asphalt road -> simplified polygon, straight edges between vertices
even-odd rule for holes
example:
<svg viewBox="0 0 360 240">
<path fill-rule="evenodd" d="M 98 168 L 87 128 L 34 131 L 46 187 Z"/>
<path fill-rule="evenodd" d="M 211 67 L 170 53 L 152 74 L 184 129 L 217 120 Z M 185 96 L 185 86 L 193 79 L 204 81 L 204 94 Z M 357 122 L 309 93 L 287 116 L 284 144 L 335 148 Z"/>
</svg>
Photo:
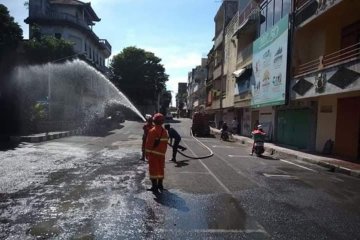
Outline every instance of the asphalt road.
<svg viewBox="0 0 360 240">
<path fill-rule="evenodd" d="M 37 144 L 21 144 L 15 148 L 0 152 L 0 239 L 318 239 L 360 239 L 360 179 L 327 171 L 325 168 L 290 159 L 257 158 L 249 155 L 250 149 L 231 142 L 223 142 L 216 138 L 204 138 L 196 139 L 190 136 L 190 119 L 181 119 L 170 124 L 183 136 L 182 144 L 189 149 L 183 153 L 193 156 L 204 156 L 209 154 L 209 149 L 215 153 L 213 157 L 200 160 L 191 159 L 178 155 L 178 163 L 166 162 L 164 185 L 166 189 L 164 193 L 155 195 L 145 189 L 150 186 L 147 170 L 147 163 L 139 161 L 142 129 L 142 123 L 126 121 L 122 129 L 117 129 L 103 136 L 76 136 L 54 140 Z M 171 149 L 167 149 L 167 160 L 171 159 Z"/>
</svg>

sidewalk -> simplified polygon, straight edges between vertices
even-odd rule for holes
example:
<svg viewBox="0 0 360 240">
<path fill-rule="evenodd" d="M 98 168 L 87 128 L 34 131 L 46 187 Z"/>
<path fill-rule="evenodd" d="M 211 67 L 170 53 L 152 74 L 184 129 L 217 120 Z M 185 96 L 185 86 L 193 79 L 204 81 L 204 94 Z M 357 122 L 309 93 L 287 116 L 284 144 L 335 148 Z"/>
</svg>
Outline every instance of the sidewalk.
<svg viewBox="0 0 360 240">
<path fill-rule="evenodd" d="M 68 131 L 52 132 L 35 134 L 24 136 L 11 136 L 10 139 L 11 141 L 22 142 L 27 142 L 36 143 L 64 137 L 72 136 L 73 135 L 77 135 L 81 134 L 81 130 L 70 130 L 72 131 Z"/>
<path fill-rule="evenodd" d="M 335 158 L 312 154 L 299 151 L 291 149 L 284 147 L 278 146 L 272 143 L 265 143 L 265 152 L 270 155 L 280 159 L 284 158 L 285 159 L 295 159 L 314 164 L 316 164 L 329 169 L 332 171 L 341 173 L 360 178 L 360 164 L 354 163 L 347 161 Z M 237 135 L 232 135 L 234 139 L 242 144 L 252 147 L 253 141 L 251 138 Z M 211 132 L 214 134 L 220 134 L 220 130 L 211 127 Z"/>
</svg>

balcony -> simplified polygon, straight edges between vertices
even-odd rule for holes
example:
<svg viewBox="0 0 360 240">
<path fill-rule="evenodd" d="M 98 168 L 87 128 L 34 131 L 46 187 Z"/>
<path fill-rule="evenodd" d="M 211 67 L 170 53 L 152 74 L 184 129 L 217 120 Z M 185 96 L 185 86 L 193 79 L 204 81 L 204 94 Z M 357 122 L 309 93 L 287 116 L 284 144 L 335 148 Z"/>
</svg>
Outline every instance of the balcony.
<svg viewBox="0 0 360 240">
<path fill-rule="evenodd" d="M 309 22 L 313 19 L 318 17 L 323 13 L 330 9 L 341 2 L 343 1 L 341 0 L 296 0 L 295 3 L 295 26 L 299 26 L 303 25 L 308 22 Z"/>
<path fill-rule="evenodd" d="M 91 29 L 86 21 L 82 19 L 77 17 L 70 14 L 51 11 L 44 13 L 40 11 L 31 11 L 30 17 L 26 20 L 26 22 L 30 20 L 38 20 L 63 21 L 72 23 L 82 27 L 86 29 L 91 31 Z"/>
<path fill-rule="evenodd" d="M 107 55 L 108 58 L 111 54 L 112 48 L 108 41 L 105 39 L 100 39 L 99 42 L 100 44 L 103 48 L 103 50 L 104 48 L 107 52 L 108 57 Z"/>
<path fill-rule="evenodd" d="M 215 69 L 213 73 L 213 79 L 215 80 L 219 78 L 219 76 L 220 78 L 222 74 L 221 70 L 222 72 L 222 65 L 220 65 L 216 68 Z"/>
<path fill-rule="evenodd" d="M 250 1 L 247 6 L 243 9 L 243 11 L 239 13 L 239 26 L 240 26 L 244 25 L 249 18 L 253 16 L 253 14 L 259 14 L 259 4 L 253 1 Z"/>
<path fill-rule="evenodd" d="M 214 43 L 214 49 L 216 49 L 220 46 L 223 41 L 223 29 L 216 37 Z"/>
<path fill-rule="evenodd" d="M 237 63 L 240 64 L 247 62 L 252 60 L 252 53 L 253 47 L 253 43 L 251 43 L 240 51 L 237 56 Z"/>
<path fill-rule="evenodd" d="M 360 59 L 360 42 L 332 53 L 323 56 L 319 56 L 319 58 L 309 61 L 296 67 L 295 68 L 294 78 L 295 78 L 312 73 L 325 69 L 337 66 L 356 60 Z"/>
<path fill-rule="evenodd" d="M 325 9 L 328 6 L 334 4 L 334 3 L 336 0 L 303 0 L 295 0 L 295 10 L 298 11 L 313 3 L 313 2 L 317 2 L 318 8 L 321 10 Z"/>
</svg>

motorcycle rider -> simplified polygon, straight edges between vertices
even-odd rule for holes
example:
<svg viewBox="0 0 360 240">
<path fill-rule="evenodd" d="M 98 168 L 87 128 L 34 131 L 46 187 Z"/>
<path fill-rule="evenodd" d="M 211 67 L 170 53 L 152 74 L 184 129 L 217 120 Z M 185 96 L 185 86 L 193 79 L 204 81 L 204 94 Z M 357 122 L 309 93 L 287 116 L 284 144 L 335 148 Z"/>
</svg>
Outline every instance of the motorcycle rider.
<svg viewBox="0 0 360 240">
<path fill-rule="evenodd" d="M 221 136 L 220 136 L 222 140 L 227 141 L 229 139 L 229 135 L 227 123 L 225 122 L 223 122 L 221 132 Z"/>
<path fill-rule="evenodd" d="M 259 124 L 255 130 L 251 133 L 253 137 L 254 141 L 253 143 L 251 155 L 253 155 L 253 154 L 255 150 L 255 143 L 258 142 L 264 142 L 265 140 L 266 133 L 263 130 L 262 125 Z"/>
</svg>

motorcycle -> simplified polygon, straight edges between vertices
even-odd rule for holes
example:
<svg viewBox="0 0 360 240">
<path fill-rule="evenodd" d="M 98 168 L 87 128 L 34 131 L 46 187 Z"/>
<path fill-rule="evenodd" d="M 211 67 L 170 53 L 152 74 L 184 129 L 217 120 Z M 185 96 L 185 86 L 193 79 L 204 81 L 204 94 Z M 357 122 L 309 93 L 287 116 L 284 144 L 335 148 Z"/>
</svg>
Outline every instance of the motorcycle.
<svg viewBox="0 0 360 240">
<path fill-rule="evenodd" d="M 229 141 L 229 132 L 227 130 L 223 130 L 222 129 L 221 134 L 220 136 L 221 140 L 225 141 Z"/>
<path fill-rule="evenodd" d="M 254 150 L 255 154 L 259 157 L 263 154 L 265 150 L 264 146 L 264 142 L 262 141 L 256 141 L 254 144 Z"/>
</svg>

